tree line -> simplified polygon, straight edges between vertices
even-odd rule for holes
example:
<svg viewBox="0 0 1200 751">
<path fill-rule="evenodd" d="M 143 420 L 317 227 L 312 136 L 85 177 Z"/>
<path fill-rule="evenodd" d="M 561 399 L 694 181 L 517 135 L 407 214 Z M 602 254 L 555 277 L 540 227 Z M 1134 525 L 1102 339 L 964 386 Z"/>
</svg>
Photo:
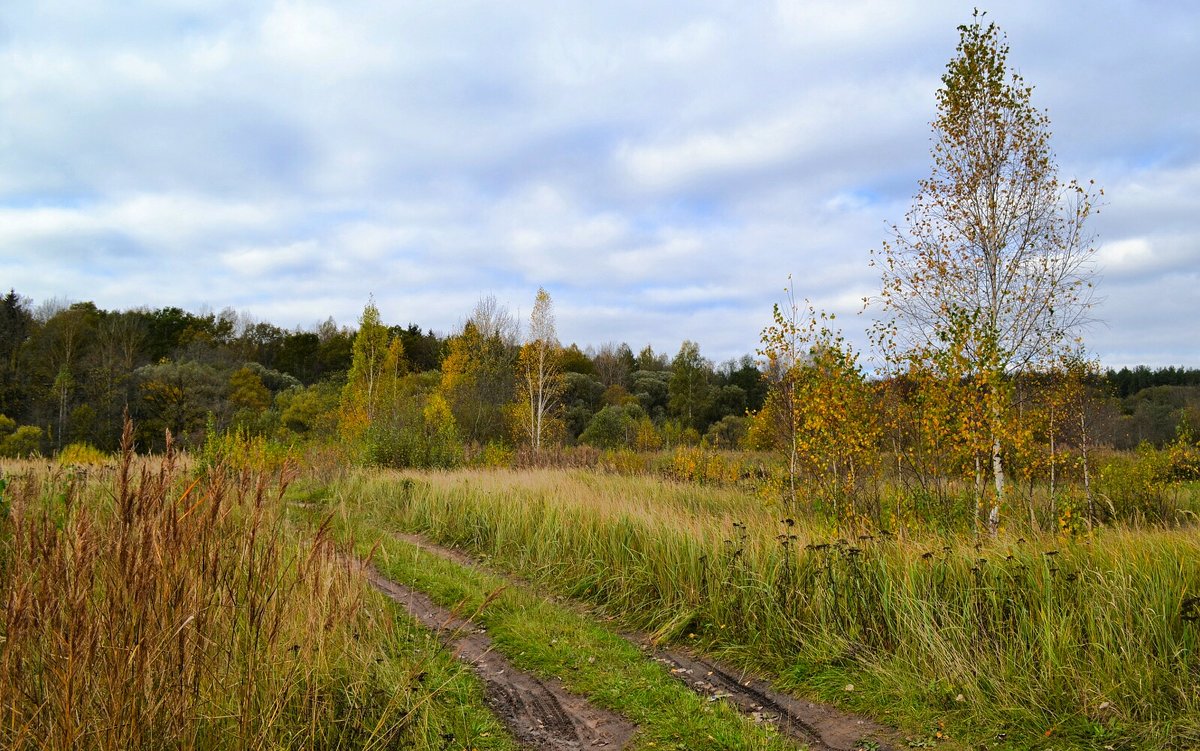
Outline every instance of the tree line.
<svg viewBox="0 0 1200 751">
<path fill-rule="evenodd" d="M 149 450 L 161 447 L 166 429 L 185 446 L 203 441 L 206 430 L 235 428 L 285 438 L 333 436 L 346 421 L 346 385 L 363 377 L 363 368 L 381 368 L 390 345 L 397 380 L 389 399 L 407 393 L 423 405 L 427 391 L 439 390 L 456 420 L 455 432 L 465 443 L 520 442 L 511 407 L 520 385 L 516 368 L 523 355 L 516 320 L 491 297 L 483 300 L 460 330 L 444 336 L 414 325 L 386 325 L 368 309 L 358 327 L 341 326 L 331 318 L 309 329 L 287 329 L 232 311 L 192 313 L 176 307 L 105 310 L 90 302 L 45 301 L 38 304 L 11 289 L 0 301 L 0 452 L 10 455 L 49 454 L 75 442 L 113 451 L 120 436 L 122 415 L 128 412 L 138 426 L 138 444 Z M 576 443 L 599 412 L 609 409 L 587 437 L 597 445 L 615 445 L 639 421 L 648 420 L 670 440 L 697 441 L 710 433 L 714 445 L 735 446 L 746 414 L 760 408 L 767 388 L 751 355 L 717 365 L 702 356 L 697 345 L 686 341 L 674 358 L 644 346 L 636 356 L 628 344 L 604 344 L 597 348 L 559 347 L 556 340 L 540 354 L 543 369 L 552 363 L 562 391 L 539 405 L 544 424 L 535 434 L 537 442 Z M 372 372 L 366 375 L 373 391 L 370 405 L 383 399 Z M 379 423 L 373 405 L 366 422 Z M 549 312 L 549 295 L 544 293 L 543 311 Z"/>
<path fill-rule="evenodd" d="M 84 442 L 108 451 L 115 448 L 125 410 L 138 421 L 142 446 L 157 447 L 166 428 L 183 442 L 200 440 L 209 422 L 219 428 L 238 426 L 265 434 L 300 436 L 335 432 L 342 396 L 363 327 L 340 326 L 331 318 L 309 329 L 287 329 L 231 311 L 196 313 L 173 307 L 105 311 L 92 303 L 34 302 L 11 290 L 0 301 L 0 428 L 7 439 L 23 426 L 22 449 L 49 453 L 69 443 Z M 514 433 L 510 404 L 521 387 L 529 394 L 528 378 L 518 372 L 523 346 L 516 320 L 492 299 L 483 300 L 459 331 L 442 336 L 413 324 L 388 325 L 372 317 L 365 320 L 369 332 L 378 326 L 403 354 L 403 373 L 414 391 L 442 388 L 459 421 L 457 429 L 467 442 L 589 443 L 604 447 L 652 448 L 705 441 L 714 447 L 735 448 L 753 443 L 750 417 L 762 411 L 774 371 L 768 357 L 747 355 L 717 364 L 703 356 L 697 344 L 685 340 L 674 354 L 656 352 L 648 345 L 635 352 L 627 343 L 559 347 L 552 329 L 545 326 L 531 341 L 548 343 L 539 352 L 543 369 L 552 364 L 560 391 L 553 400 L 541 393 L 542 425 L 535 438 Z M 1098 442 L 1127 449 L 1144 440 L 1159 446 L 1172 439 L 1181 421 L 1200 422 L 1200 370 L 1183 367 L 1141 367 L 1112 370 L 1091 377 Z"/>
</svg>

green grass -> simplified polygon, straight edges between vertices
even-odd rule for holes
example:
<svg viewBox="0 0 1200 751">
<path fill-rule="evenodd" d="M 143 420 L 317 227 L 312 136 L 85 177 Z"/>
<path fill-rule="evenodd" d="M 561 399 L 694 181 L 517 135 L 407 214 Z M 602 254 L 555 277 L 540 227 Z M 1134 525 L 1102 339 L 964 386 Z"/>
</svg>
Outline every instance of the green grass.
<svg viewBox="0 0 1200 751">
<path fill-rule="evenodd" d="M 1200 542 L 1191 530 L 1098 530 L 1092 538 L 1020 538 L 1008 534 L 976 544 L 968 537 L 841 539 L 832 530 L 800 520 L 793 526 L 782 525 L 779 513 L 736 491 L 582 472 L 535 471 L 412 475 L 361 474 L 338 486 L 336 493 L 364 528 L 414 530 L 489 558 L 496 566 L 620 616 L 622 623 L 690 644 L 778 676 L 779 684 L 899 723 L 918 741 L 941 734 L 995 748 L 1189 748 L 1200 745 L 1200 691 L 1197 623 L 1182 616 L 1184 598 L 1200 594 Z M 778 535 L 794 535 L 784 546 Z"/>
</svg>

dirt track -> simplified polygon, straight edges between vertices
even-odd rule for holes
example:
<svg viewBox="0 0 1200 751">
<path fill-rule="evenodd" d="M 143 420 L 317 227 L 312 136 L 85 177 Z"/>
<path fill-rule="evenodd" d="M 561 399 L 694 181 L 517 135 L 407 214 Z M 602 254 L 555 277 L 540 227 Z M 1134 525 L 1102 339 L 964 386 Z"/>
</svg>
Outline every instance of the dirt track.
<svg viewBox="0 0 1200 751">
<path fill-rule="evenodd" d="M 502 656 L 491 651 L 491 639 L 472 623 L 437 605 L 424 593 L 385 578 L 372 568 L 366 573 L 373 586 L 403 606 L 423 625 L 437 632 L 456 657 L 469 663 L 485 683 L 489 702 L 497 715 L 521 743 L 532 748 L 548 751 L 576 751 L 582 749 L 621 749 L 633 734 L 636 727 L 620 716 L 593 706 L 581 697 L 567 692 L 557 680 L 545 681 L 515 668 Z"/>
<path fill-rule="evenodd" d="M 649 653 L 651 657 L 668 668 L 672 674 L 698 693 L 714 700 L 725 700 L 756 721 L 773 723 L 783 734 L 809 746 L 813 751 L 852 751 L 864 747 L 863 740 L 872 741 L 880 751 L 889 751 L 895 747 L 898 734 L 892 729 L 824 704 L 803 700 L 775 691 L 767 682 L 682 650 L 657 647 L 645 634 L 625 633 L 625 637 Z M 481 567 L 480 563 L 461 551 L 439 545 L 415 534 L 397 533 L 396 537 L 427 552 L 466 566 Z M 520 580 L 488 569 L 490 573 L 523 584 Z"/>
</svg>

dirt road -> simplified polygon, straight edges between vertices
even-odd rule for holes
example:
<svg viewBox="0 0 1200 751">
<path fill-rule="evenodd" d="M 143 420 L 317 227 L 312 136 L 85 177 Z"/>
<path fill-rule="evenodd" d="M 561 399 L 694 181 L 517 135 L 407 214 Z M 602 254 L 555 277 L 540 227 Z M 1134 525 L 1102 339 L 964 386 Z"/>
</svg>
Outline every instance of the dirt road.
<svg viewBox="0 0 1200 751">
<path fill-rule="evenodd" d="M 635 633 L 622 634 L 669 669 L 672 674 L 695 691 L 714 700 L 725 700 L 756 721 L 772 723 L 782 733 L 816 751 L 853 751 L 864 748 L 890 751 L 896 747 L 898 736 L 894 730 L 869 720 L 820 703 L 804 700 L 775 691 L 768 682 L 683 650 L 665 648 L 655 645 L 647 635 Z M 395 537 L 432 554 L 465 566 L 484 568 L 490 573 L 522 586 L 529 586 L 519 579 L 488 568 L 461 551 L 443 546 L 415 534 L 395 533 Z"/>
<path fill-rule="evenodd" d="M 523 745 L 546 751 L 578 751 L 584 749 L 621 749 L 636 730 L 635 726 L 620 716 L 593 706 L 583 698 L 567 692 L 557 680 L 544 680 L 516 668 L 501 655 L 492 651 L 491 639 L 471 622 L 436 604 L 424 593 L 385 578 L 372 568 L 366 573 L 371 584 L 387 596 L 401 605 L 423 625 L 435 631 L 457 658 L 469 663 L 485 683 L 489 702 L 496 714 Z"/>
</svg>

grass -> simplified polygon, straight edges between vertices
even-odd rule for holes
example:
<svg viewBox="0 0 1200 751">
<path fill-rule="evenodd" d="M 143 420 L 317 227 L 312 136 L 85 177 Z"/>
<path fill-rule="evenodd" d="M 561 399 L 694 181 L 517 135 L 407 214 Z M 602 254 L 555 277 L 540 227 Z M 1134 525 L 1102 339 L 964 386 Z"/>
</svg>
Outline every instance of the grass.
<svg viewBox="0 0 1200 751">
<path fill-rule="evenodd" d="M 170 453 L 153 461 L 133 456 L 129 429 L 120 459 L 82 469 L 6 461 L 0 483 L 0 746 L 7 749 L 446 748 L 514 749 L 515 744 L 484 705 L 481 686 L 424 631 L 366 585 L 360 572 L 335 553 L 326 529 L 302 536 L 286 520 L 283 494 L 295 468 L 282 461 L 274 474 L 227 463 L 198 468 Z"/>
<path fill-rule="evenodd" d="M 298 470 L 287 452 L 235 437 L 208 445 L 193 463 L 176 456 L 106 458 L 80 448 L 70 465 L 29 462 L 0 465 L 0 748 L 515 748 L 515 744 L 486 707 L 479 682 L 336 553 L 335 543 L 357 540 L 362 552 L 379 540 L 378 562 L 387 574 L 428 591 L 443 604 L 476 607 L 502 580 L 431 557 L 386 535 L 389 529 L 413 530 L 486 557 L 500 570 L 521 574 L 539 589 L 582 600 L 615 621 L 776 676 L 777 684 L 900 724 L 915 745 L 960 741 L 982 748 L 1200 748 L 1200 541 L 1190 528 L 1119 527 L 1059 536 L 1017 530 L 984 540 L 920 531 L 848 535 L 812 518 L 789 518 L 740 487 L 741 473 L 723 479 L 707 469 L 703 485 L 580 470 L 474 471 L 413 474 L 345 472 L 341 461 L 322 462 L 303 491 L 289 486 Z M 640 723 L 637 748 L 774 748 L 781 741 L 720 705 L 701 701 L 597 619 L 522 588 L 510 586 L 478 616 L 502 651 L 526 670 L 561 676 L 568 686 Z M 1114 469 L 1098 483 L 1146 521 L 1193 506 L 1197 485 L 1164 484 L 1149 463 L 1145 473 Z M 321 507 L 342 512 L 322 527 Z M 1157 501 L 1143 491 L 1163 486 Z"/>
<path fill-rule="evenodd" d="M 1090 537 L 997 537 L 978 544 L 969 536 L 840 537 L 831 529 L 799 519 L 787 524 L 778 512 L 737 491 L 575 471 L 356 474 L 336 489 L 361 524 L 425 532 L 435 539 L 488 557 L 499 567 L 618 615 L 622 622 L 668 639 L 690 643 L 777 676 L 780 684 L 900 723 L 919 743 L 947 736 L 994 748 L 1189 748 L 1200 745 L 1200 665 L 1193 597 L 1200 594 L 1200 542 L 1191 530 L 1100 529 Z"/>
</svg>

